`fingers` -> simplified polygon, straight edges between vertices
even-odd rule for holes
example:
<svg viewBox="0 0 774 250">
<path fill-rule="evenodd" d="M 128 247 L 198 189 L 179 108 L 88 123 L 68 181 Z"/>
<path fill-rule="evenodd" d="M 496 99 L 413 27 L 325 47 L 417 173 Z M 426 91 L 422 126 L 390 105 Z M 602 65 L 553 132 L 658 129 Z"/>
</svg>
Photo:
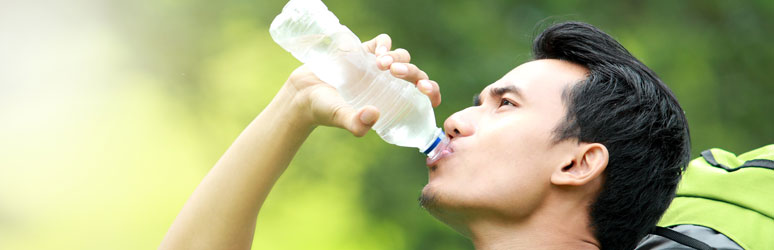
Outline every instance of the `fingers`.
<svg viewBox="0 0 774 250">
<path fill-rule="evenodd" d="M 332 120 L 334 125 L 348 130 L 354 135 L 358 137 L 364 136 L 376 122 L 378 120 L 380 113 L 374 106 L 366 106 L 358 110 L 355 109 L 348 105 L 341 105 L 334 109 L 332 115 Z"/>
<path fill-rule="evenodd" d="M 361 133 L 357 133 L 353 132 L 356 136 L 363 136 L 377 121 L 379 119 L 380 113 L 376 107 L 368 105 L 362 108 L 358 111 L 357 120 L 362 127 L 362 128 L 366 130 Z M 361 131 L 356 131 L 359 132 Z"/>
<path fill-rule="evenodd" d="M 392 41 L 388 34 L 380 34 L 373 39 L 362 44 L 370 53 L 374 53 L 377 57 L 391 50 Z"/>
<path fill-rule="evenodd" d="M 380 56 L 377 56 L 377 65 L 379 69 L 384 70 L 389 69 L 390 65 L 397 62 L 402 63 L 409 63 L 411 59 L 410 53 L 406 50 L 399 47 L 397 50 L 391 51 L 385 53 Z"/>
<path fill-rule="evenodd" d="M 419 90 L 430 98 L 433 107 L 437 107 L 441 102 L 440 88 L 437 82 L 430 80 L 427 74 L 416 66 L 409 63 L 393 63 L 390 67 L 390 71 L 395 77 L 403 79 L 416 85 Z"/>
<path fill-rule="evenodd" d="M 366 106 L 357 111 L 355 116 L 351 119 L 350 125 L 347 129 L 354 135 L 357 137 L 361 137 L 365 135 L 376 122 L 380 115 L 379 111 L 373 106 Z"/>
<path fill-rule="evenodd" d="M 408 63 L 396 62 L 390 64 L 388 68 L 393 76 L 415 84 L 419 90 L 430 98 L 433 107 L 437 107 L 441 102 L 441 97 L 439 85 L 435 81 L 429 80 L 427 73 L 419 69 L 416 65 Z M 410 60 L 410 57 L 406 51 L 405 53 L 401 58 L 402 59 Z M 397 54 L 404 54 L 396 50 Z M 387 54 L 383 58 L 389 57 Z"/>
<path fill-rule="evenodd" d="M 390 52 L 392 41 L 388 34 L 381 34 L 369 41 L 363 44 L 369 52 L 374 53 L 377 57 L 377 67 L 381 70 L 390 70 L 392 75 L 410 82 L 416 85 L 419 90 L 430 98 L 433 107 L 437 107 L 441 102 L 441 97 L 439 85 L 434 81 L 430 80 L 427 74 L 416 66 L 410 63 L 411 59 L 411 55 L 407 50 L 400 48 Z"/>
<path fill-rule="evenodd" d="M 393 63 L 390 67 L 390 71 L 393 76 L 397 77 L 416 84 L 420 80 L 425 80 L 429 79 L 428 75 L 424 71 L 420 70 L 417 66 L 409 63 Z"/>
<path fill-rule="evenodd" d="M 417 88 L 424 94 L 428 96 L 430 99 L 432 106 L 435 107 L 439 106 L 441 102 L 441 97 L 439 85 L 435 81 L 431 80 L 420 80 L 417 84 Z"/>
</svg>

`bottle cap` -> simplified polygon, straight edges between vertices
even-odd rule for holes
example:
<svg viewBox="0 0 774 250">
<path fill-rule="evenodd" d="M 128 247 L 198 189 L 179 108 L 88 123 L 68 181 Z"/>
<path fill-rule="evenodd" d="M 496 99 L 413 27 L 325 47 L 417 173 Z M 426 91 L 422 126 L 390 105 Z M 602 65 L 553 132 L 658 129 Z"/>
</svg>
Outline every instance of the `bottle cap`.
<svg viewBox="0 0 774 250">
<path fill-rule="evenodd" d="M 441 132 L 441 133 L 442 134 L 435 138 L 434 142 L 422 153 L 426 155 L 433 151 L 440 143 L 442 139 L 442 137 L 445 137 L 445 133 Z"/>
</svg>

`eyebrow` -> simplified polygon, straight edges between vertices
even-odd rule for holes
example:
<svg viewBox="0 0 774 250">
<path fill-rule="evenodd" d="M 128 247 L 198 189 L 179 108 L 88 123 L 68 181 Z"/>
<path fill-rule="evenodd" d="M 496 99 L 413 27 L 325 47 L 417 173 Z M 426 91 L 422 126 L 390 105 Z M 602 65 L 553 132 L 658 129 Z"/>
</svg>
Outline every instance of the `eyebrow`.
<svg viewBox="0 0 774 250">
<path fill-rule="evenodd" d="M 492 97 L 500 97 L 506 94 L 511 93 L 517 96 L 522 99 L 523 99 L 523 97 L 521 89 L 515 86 L 509 85 L 510 86 L 491 88 L 488 94 Z M 482 100 L 481 95 L 474 95 L 474 99 L 473 104 L 475 106 L 479 106 L 482 104 Z"/>
</svg>

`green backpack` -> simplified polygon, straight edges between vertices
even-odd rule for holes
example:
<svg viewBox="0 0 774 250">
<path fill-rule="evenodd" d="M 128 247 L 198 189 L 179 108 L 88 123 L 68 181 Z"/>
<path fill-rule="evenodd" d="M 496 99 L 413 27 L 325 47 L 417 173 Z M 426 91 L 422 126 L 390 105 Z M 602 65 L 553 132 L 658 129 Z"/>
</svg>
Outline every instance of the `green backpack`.
<svg viewBox="0 0 774 250">
<path fill-rule="evenodd" d="M 657 225 L 666 228 L 684 225 L 697 225 L 713 229 L 729 238 L 743 248 L 749 250 L 763 250 L 774 249 L 774 143 L 737 156 L 724 150 L 715 148 L 702 152 L 700 157 L 690 162 L 679 184 L 676 197 Z M 695 240 L 702 241 L 701 237 Z"/>
</svg>

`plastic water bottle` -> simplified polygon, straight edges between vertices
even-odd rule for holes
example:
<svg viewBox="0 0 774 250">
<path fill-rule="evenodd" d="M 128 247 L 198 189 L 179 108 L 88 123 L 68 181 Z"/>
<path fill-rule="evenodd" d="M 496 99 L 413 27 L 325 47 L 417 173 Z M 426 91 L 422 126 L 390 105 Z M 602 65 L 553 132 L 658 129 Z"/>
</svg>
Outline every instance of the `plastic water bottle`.
<svg viewBox="0 0 774 250">
<path fill-rule="evenodd" d="M 364 49 L 357 36 L 345 26 L 340 24 L 338 18 L 319 0 L 290 0 L 271 24 L 270 33 L 274 41 L 308 66 L 314 74 L 323 81 L 335 87 L 343 98 L 353 107 L 358 108 L 368 105 L 375 106 L 380 112 L 380 118 L 372 127 L 381 138 L 387 142 L 400 146 L 417 148 L 431 159 L 439 156 L 448 141 L 442 130 L 436 127 L 434 114 L 429 98 L 423 94 L 411 83 L 395 77 L 388 71 L 382 71 L 377 68 L 375 56 Z"/>
</svg>

